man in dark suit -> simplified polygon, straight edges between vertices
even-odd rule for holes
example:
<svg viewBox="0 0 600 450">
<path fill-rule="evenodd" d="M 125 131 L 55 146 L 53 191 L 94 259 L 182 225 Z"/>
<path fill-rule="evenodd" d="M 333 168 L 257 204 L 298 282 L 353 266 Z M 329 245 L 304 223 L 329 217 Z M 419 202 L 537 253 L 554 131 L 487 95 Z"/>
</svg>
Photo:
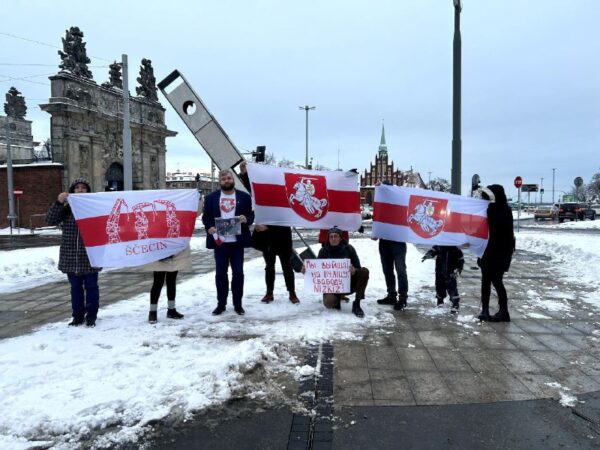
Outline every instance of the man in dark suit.
<svg viewBox="0 0 600 450">
<path fill-rule="evenodd" d="M 244 277 L 243 269 L 244 257 L 244 248 L 251 247 L 251 237 L 249 227 L 254 221 L 254 213 L 252 209 L 251 197 L 246 193 L 236 190 L 233 175 L 230 170 L 220 170 L 219 175 L 220 189 L 208 195 L 205 199 L 202 220 L 207 232 L 206 248 L 214 250 L 216 269 L 215 281 L 216 281 L 218 304 L 212 315 L 220 315 L 225 311 L 229 289 L 228 269 L 231 265 L 232 273 L 232 281 L 231 288 L 235 312 L 239 315 L 245 314 L 242 304 Z M 241 224 L 241 234 L 233 236 L 219 236 L 215 224 L 215 219 L 219 217 L 229 219 L 238 217 Z"/>
</svg>

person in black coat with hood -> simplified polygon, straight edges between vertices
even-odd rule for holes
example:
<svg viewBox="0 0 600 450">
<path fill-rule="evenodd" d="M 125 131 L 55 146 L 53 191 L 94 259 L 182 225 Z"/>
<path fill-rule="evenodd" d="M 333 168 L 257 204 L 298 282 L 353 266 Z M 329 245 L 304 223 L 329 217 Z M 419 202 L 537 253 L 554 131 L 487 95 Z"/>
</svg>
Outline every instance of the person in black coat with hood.
<svg viewBox="0 0 600 450">
<path fill-rule="evenodd" d="M 507 304 L 507 295 L 502 278 L 509 269 L 515 247 L 515 238 L 513 228 L 513 218 L 511 209 L 508 204 L 504 188 L 500 185 L 495 184 L 483 189 L 482 198 L 490 201 L 487 211 L 489 234 L 488 243 L 484 253 L 478 262 L 482 272 L 482 283 L 481 290 L 482 310 L 478 318 L 483 321 L 502 322 L 510 322 L 510 317 Z M 489 303 L 492 284 L 497 292 L 499 303 L 499 311 L 490 317 L 489 310 Z"/>
</svg>

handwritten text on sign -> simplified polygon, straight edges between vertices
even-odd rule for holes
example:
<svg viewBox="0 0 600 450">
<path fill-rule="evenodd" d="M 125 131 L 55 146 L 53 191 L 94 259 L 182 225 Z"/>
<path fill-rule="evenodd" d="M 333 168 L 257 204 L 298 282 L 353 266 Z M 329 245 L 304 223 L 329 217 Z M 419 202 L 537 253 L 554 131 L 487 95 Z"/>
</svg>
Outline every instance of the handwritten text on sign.
<svg viewBox="0 0 600 450">
<path fill-rule="evenodd" d="M 350 293 L 350 282 L 351 278 L 350 269 L 351 264 L 349 259 L 308 259 L 304 261 L 305 269 L 304 284 L 306 293 Z"/>
</svg>

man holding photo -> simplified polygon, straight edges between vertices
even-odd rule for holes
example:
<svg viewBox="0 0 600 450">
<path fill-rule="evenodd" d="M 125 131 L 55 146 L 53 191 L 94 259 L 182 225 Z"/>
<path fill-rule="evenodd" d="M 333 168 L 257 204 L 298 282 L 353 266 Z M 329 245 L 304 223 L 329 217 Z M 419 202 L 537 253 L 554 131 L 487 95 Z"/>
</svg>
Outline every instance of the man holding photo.
<svg viewBox="0 0 600 450">
<path fill-rule="evenodd" d="M 227 299 L 229 291 L 229 285 L 228 270 L 230 265 L 232 270 L 232 280 L 231 287 L 233 303 L 235 311 L 239 316 L 245 314 L 242 304 L 244 277 L 243 269 L 244 257 L 244 248 L 251 247 L 251 238 L 249 227 L 254 221 L 254 213 L 252 209 L 251 196 L 235 189 L 235 183 L 232 172 L 228 169 L 219 171 L 219 179 L 220 189 L 206 196 L 202 218 L 207 234 L 206 248 L 214 250 L 216 269 L 216 274 L 215 278 L 218 304 L 212 315 L 221 315 L 226 309 Z M 220 236 L 215 225 L 215 218 L 231 219 L 238 218 L 241 225 L 241 234 Z"/>
</svg>

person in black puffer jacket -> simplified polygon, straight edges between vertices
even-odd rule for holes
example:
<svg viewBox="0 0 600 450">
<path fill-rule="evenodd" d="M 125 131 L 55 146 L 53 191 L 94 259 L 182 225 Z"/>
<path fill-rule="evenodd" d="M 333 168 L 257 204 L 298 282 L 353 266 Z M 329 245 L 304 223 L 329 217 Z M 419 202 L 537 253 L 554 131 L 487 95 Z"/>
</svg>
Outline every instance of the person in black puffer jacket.
<svg viewBox="0 0 600 450">
<path fill-rule="evenodd" d="M 483 321 L 502 322 L 500 321 L 510 322 L 510 317 L 507 304 L 507 293 L 502 280 L 504 273 L 509 270 L 515 246 L 515 238 L 513 228 L 513 219 L 512 212 L 508 204 L 504 189 L 501 185 L 494 184 L 483 189 L 482 198 L 490 201 L 487 211 L 489 234 L 488 244 L 482 257 L 477 260 L 482 272 L 482 281 L 481 292 L 482 310 L 478 318 Z M 498 295 L 499 311 L 492 317 L 489 313 L 489 303 L 491 291 L 491 285 L 493 285 Z"/>
<path fill-rule="evenodd" d="M 351 278 L 351 293 L 356 293 L 352 308 L 352 312 L 359 318 L 364 317 L 364 312 L 361 308 L 360 303 L 365 297 L 365 293 L 369 278 L 369 270 L 361 265 L 355 249 L 342 238 L 342 231 L 336 227 L 332 227 L 328 233 L 328 242 L 320 250 L 317 259 L 349 259 L 351 264 L 350 270 Z M 323 294 L 323 303 L 326 308 L 340 309 L 342 294 L 330 294 Z M 304 266 L 301 273 L 305 272 Z"/>
<path fill-rule="evenodd" d="M 89 260 L 70 206 L 67 202 L 69 193 L 90 193 L 91 189 L 89 182 L 84 178 L 77 178 L 71 184 L 68 191 L 59 194 L 57 200 L 48 211 L 46 218 L 46 223 L 51 226 L 62 226 L 62 237 L 60 249 L 58 269 L 66 274 L 71 285 L 72 320 L 68 326 L 80 326 L 85 322 L 88 327 L 94 327 L 99 307 L 98 272 L 102 269 L 91 267 Z"/>
</svg>

